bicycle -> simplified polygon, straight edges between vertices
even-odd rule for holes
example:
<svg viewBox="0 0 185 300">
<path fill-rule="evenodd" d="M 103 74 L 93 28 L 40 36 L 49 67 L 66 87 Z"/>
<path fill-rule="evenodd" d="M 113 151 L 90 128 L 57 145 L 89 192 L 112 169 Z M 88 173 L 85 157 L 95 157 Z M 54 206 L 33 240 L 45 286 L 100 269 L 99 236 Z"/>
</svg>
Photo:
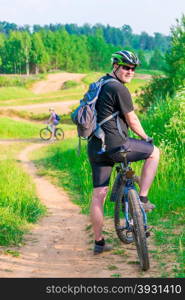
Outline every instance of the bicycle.
<svg viewBox="0 0 185 300">
<path fill-rule="evenodd" d="M 150 268 L 148 250 L 147 242 L 147 238 L 150 234 L 147 226 L 147 216 L 141 202 L 136 188 L 135 183 L 136 182 L 138 183 L 137 177 L 131 167 L 129 162 L 127 162 L 126 155 L 127 152 L 122 148 L 119 151 L 123 158 L 123 162 L 118 163 L 118 166 L 116 167 L 117 175 L 114 182 L 110 198 L 111 201 L 115 202 L 114 215 L 114 224 L 117 235 L 120 240 L 124 243 L 128 244 L 134 242 L 136 246 L 137 252 L 139 258 L 141 269 L 145 271 Z"/>
<path fill-rule="evenodd" d="M 52 131 L 50 126 L 49 125 L 46 127 L 41 129 L 40 131 L 40 135 L 41 139 L 45 140 L 46 141 L 51 139 L 52 135 Z M 62 128 L 60 127 L 56 127 L 55 130 L 54 136 L 55 136 L 57 140 L 63 140 L 64 138 L 64 132 Z"/>
</svg>

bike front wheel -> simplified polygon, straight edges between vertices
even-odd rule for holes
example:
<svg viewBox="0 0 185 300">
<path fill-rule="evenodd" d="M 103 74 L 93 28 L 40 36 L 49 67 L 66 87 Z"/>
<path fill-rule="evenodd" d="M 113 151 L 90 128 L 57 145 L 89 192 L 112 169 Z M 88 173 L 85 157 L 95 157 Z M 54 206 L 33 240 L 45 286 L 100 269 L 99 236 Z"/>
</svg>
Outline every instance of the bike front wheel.
<svg viewBox="0 0 185 300">
<path fill-rule="evenodd" d="M 50 140 L 52 135 L 52 133 L 48 128 L 44 128 L 40 130 L 40 135 L 41 139 L 46 140 L 44 141 L 49 140 Z"/>
<path fill-rule="evenodd" d="M 137 250 L 138 256 L 140 261 L 141 269 L 145 271 L 149 269 L 149 260 L 148 249 L 147 244 L 145 226 L 144 228 L 143 213 L 140 204 L 140 200 L 136 190 L 132 189 L 131 188 L 128 192 L 129 212 L 133 220 L 133 235 Z"/>
<path fill-rule="evenodd" d="M 63 140 L 64 138 L 64 132 L 62 128 L 56 128 L 55 132 L 55 136 L 57 140 Z"/>
</svg>

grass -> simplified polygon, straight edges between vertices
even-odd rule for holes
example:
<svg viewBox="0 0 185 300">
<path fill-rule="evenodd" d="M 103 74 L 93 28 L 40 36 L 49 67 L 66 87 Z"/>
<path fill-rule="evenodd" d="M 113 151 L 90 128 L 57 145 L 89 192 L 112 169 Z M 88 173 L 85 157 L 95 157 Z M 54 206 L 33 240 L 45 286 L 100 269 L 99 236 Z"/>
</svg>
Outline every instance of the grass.
<svg viewBox="0 0 185 300">
<path fill-rule="evenodd" d="M 131 94 L 135 94 L 139 93 L 141 87 L 145 85 L 146 85 L 147 81 L 147 80 L 136 78 L 135 78 L 130 82 L 132 83 L 126 84 L 126 85 L 129 90 Z"/>
<path fill-rule="evenodd" d="M 0 87 L 28 87 L 36 81 L 40 80 L 46 77 L 45 76 L 44 74 L 32 75 L 28 75 L 30 76 L 24 75 L 12 74 L 10 75 L 6 74 L 2 75 L 1 73 L 0 78 Z"/>
<path fill-rule="evenodd" d="M 136 69 L 136 73 L 141 74 L 146 74 L 154 76 L 159 75 L 163 75 L 164 73 L 165 72 L 158 70 L 154 70 L 142 69 L 138 68 L 140 69 Z"/>
<path fill-rule="evenodd" d="M 0 117 L 0 137 L 3 141 L 3 139 L 7 139 L 12 140 L 10 139 L 23 140 L 27 140 L 31 139 L 36 138 L 40 139 L 40 133 L 39 135 L 40 129 L 41 129 L 47 126 L 46 122 L 41 123 L 25 122 L 22 120 L 14 120 L 9 117 Z M 74 124 L 71 123 L 71 120 L 63 118 L 58 127 L 62 127 L 64 131 L 64 135 L 69 134 L 71 134 L 67 132 L 69 132 L 76 129 L 74 125 Z"/>
<path fill-rule="evenodd" d="M 3 101 L 4 105 L 7 105 L 6 100 L 15 99 L 25 98 L 29 98 L 35 96 L 34 93 L 27 89 L 23 87 L 0 87 L 0 101 Z M 17 101 L 19 101 L 18 99 Z"/>
<path fill-rule="evenodd" d="M 16 158 L 17 153 L 26 145 L 20 143 L 13 146 L 11 145 L 1 145 L 0 152 L 0 174 L 1 172 L 0 188 L 1 192 L 0 197 L 0 245 L 19 245 L 22 241 L 24 235 L 29 229 L 31 223 L 35 223 L 41 215 L 45 214 L 45 208 L 39 201 L 36 195 L 35 188 L 33 183 L 30 178 L 23 170 Z"/>
<path fill-rule="evenodd" d="M 1 117 L 0 120 L 0 135 L 1 139 L 12 138 L 23 139 L 27 139 L 37 137 L 39 137 L 39 130 L 44 126 L 41 124 L 27 123 L 25 122 L 12 120 L 11 118 L 7 117 Z"/>
</svg>

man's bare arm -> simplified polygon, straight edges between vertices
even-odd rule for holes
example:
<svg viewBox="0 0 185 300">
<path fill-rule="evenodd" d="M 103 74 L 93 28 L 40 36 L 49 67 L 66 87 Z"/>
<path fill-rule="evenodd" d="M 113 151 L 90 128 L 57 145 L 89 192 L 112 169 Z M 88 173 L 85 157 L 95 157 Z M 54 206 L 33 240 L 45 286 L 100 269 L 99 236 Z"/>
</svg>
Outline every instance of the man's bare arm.
<svg viewBox="0 0 185 300">
<path fill-rule="evenodd" d="M 131 130 L 135 133 L 140 137 L 143 139 L 146 139 L 148 137 L 143 128 L 140 122 L 140 121 L 134 111 L 132 111 L 130 112 L 125 114 L 125 118 L 127 123 Z"/>
</svg>

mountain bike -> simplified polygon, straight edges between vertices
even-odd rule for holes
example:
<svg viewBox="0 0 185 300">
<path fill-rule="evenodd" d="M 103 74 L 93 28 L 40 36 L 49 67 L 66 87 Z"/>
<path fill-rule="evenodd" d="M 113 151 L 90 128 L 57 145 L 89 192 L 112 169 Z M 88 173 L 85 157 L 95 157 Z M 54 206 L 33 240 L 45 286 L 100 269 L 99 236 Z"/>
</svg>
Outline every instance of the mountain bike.
<svg viewBox="0 0 185 300">
<path fill-rule="evenodd" d="M 114 217 L 114 223 L 116 232 L 119 239 L 124 243 L 128 244 L 134 242 L 136 246 L 137 252 L 139 258 L 141 269 L 145 271 L 149 269 L 149 259 L 147 241 L 147 237 L 151 234 L 147 230 L 147 216 L 141 202 L 136 188 L 135 183 L 136 181 L 138 184 L 138 179 L 131 167 L 131 164 L 127 162 L 126 156 L 127 152 L 123 149 L 120 149 L 119 152 L 123 158 L 123 162 L 118 163 L 116 167 L 117 175 L 114 182 L 110 198 L 111 201 L 115 202 Z"/>
<path fill-rule="evenodd" d="M 41 139 L 42 139 L 46 141 L 50 140 L 52 136 L 52 131 L 50 126 L 49 125 L 46 127 L 41 129 L 40 131 L 40 135 Z M 54 137 L 58 140 L 63 140 L 64 138 L 64 132 L 62 128 L 60 127 L 56 127 L 55 130 Z"/>
</svg>

